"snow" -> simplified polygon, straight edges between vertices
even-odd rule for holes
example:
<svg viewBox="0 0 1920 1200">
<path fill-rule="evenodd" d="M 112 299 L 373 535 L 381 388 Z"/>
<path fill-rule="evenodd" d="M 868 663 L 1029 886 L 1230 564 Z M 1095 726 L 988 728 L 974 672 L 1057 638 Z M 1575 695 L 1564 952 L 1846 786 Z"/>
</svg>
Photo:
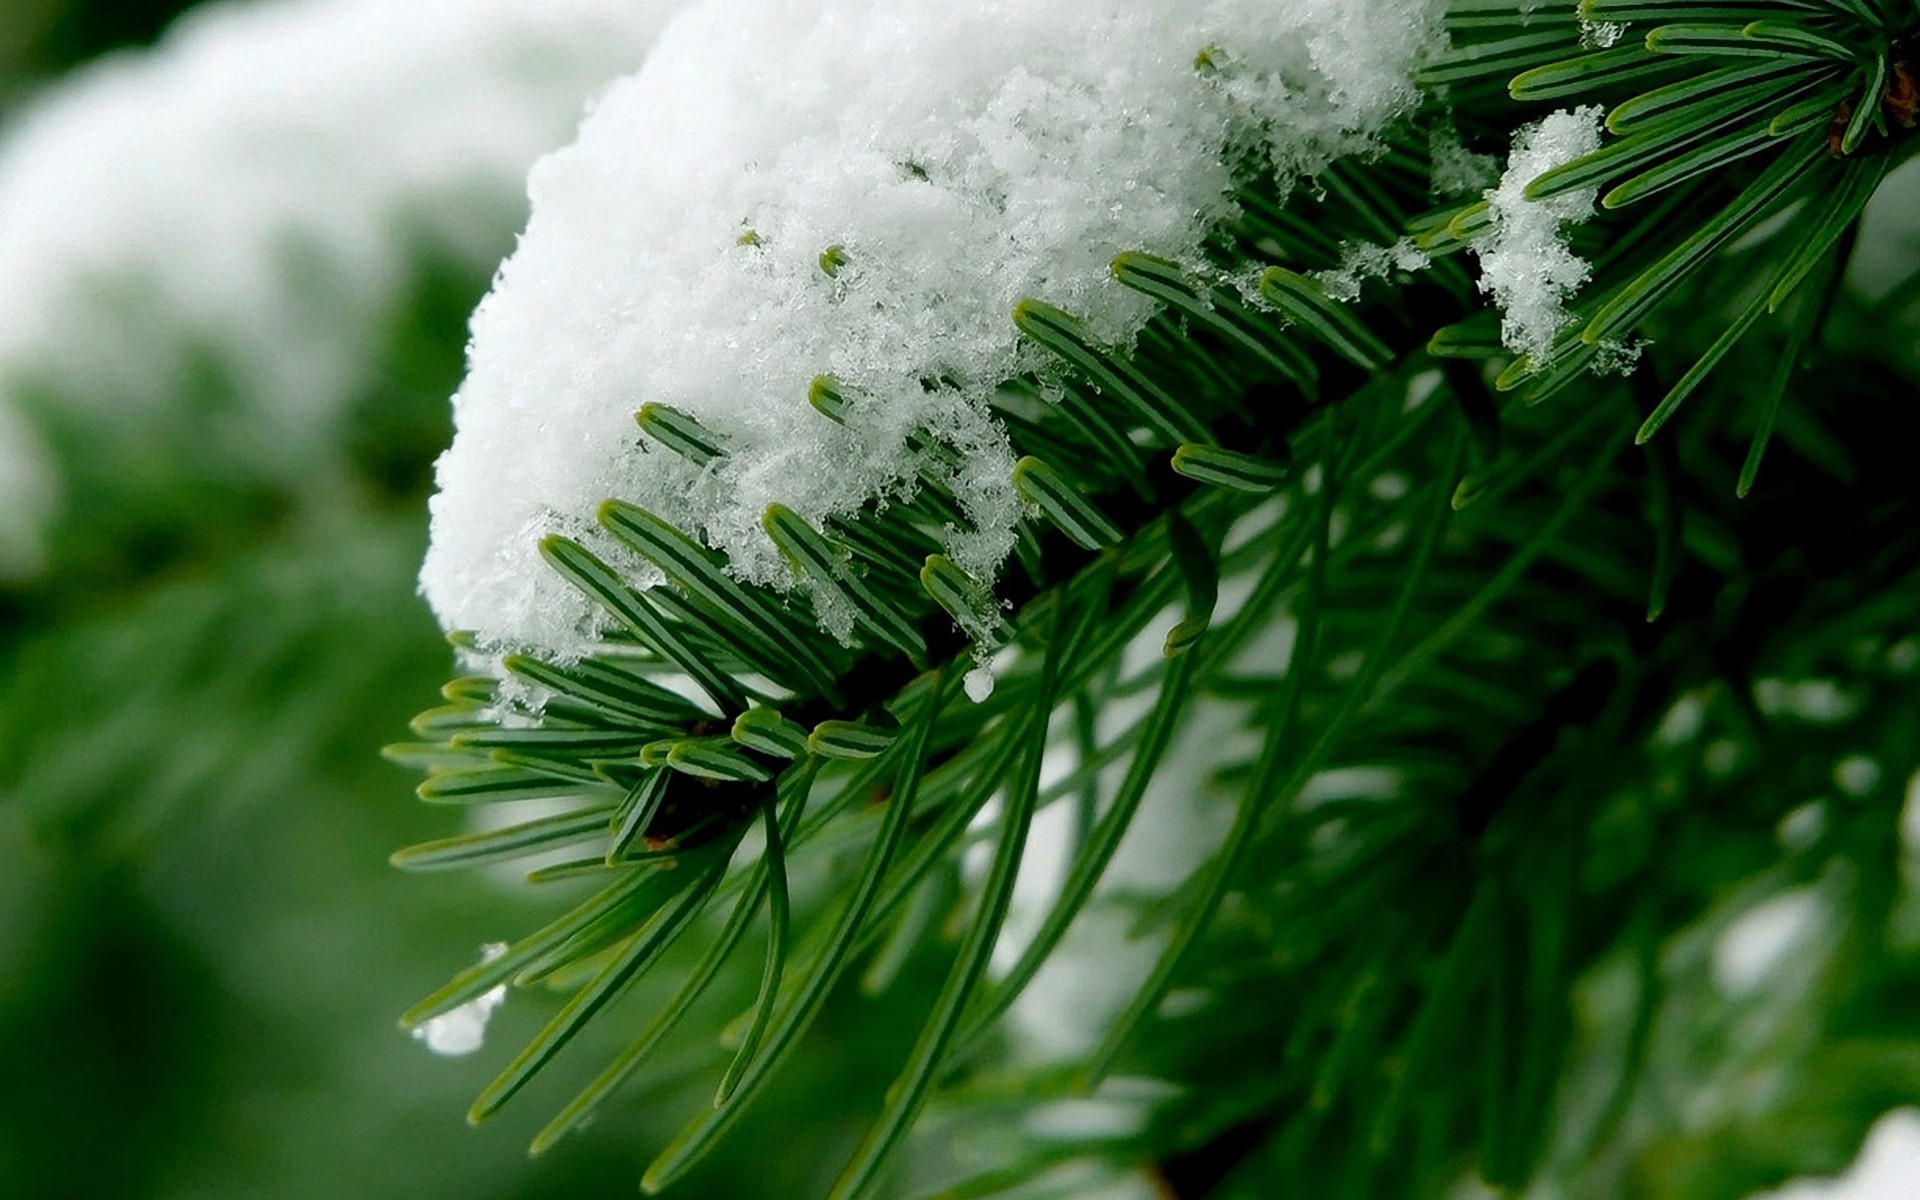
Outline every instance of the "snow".
<svg viewBox="0 0 1920 1200">
<path fill-rule="evenodd" d="M 571 145 L 535 168 L 530 226 L 474 321 L 469 375 L 455 402 L 457 438 L 441 462 L 423 590 L 446 626 L 563 655 L 585 650 L 596 632 L 588 605 L 537 559 L 539 535 L 564 532 L 619 560 L 591 523 L 596 505 L 613 495 L 653 510 L 728 552 L 741 577 L 784 586 L 788 573 L 758 525 L 773 500 L 816 521 L 901 492 L 921 467 L 944 475 L 967 520 L 943 535 L 950 557 L 979 578 L 995 578 L 1020 510 L 1009 483 L 1012 456 L 986 402 L 999 381 L 1040 364 L 1009 321 L 1014 302 L 1034 295 L 1081 315 L 1103 338 L 1125 340 L 1149 314 L 1145 300 L 1108 280 L 1107 263 L 1122 249 L 1193 259 L 1210 224 L 1229 214 L 1230 163 L 1241 153 L 1264 155 L 1291 181 L 1356 148 L 1414 101 L 1410 68 L 1438 36 L 1436 0 L 1172 0 L 951 4 L 934 0 L 697 0 L 671 23 L 645 67 L 607 94 Z M 643 440 L 632 414 L 650 400 L 688 411 L 726 440 L 730 454 L 700 469 Z M 845 427 L 809 410 L 808 382 L 832 372 L 856 405 Z M 957 465 L 912 461 L 905 440 L 922 429 L 958 450 Z"/>
<path fill-rule="evenodd" d="M 566 141 L 594 92 L 641 60 L 670 5 L 658 0 L 280 0 L 209 6 L 180 21 L 154 51 L 111 56 L 37 97 L 0 140 L 0 412 L 32 388 L 107 416 L 186 405 L 196 363 L 210 356 L 241 394 L 244 417 L 217 435 L 287 477 L 328 483 L 324 460 L 343 407 L 361 390 L 423 240 L 484 273 L 524 217 L 524 172 L 540 153 Z M 48 482 L 27 469 L 39 452 L 10 412 L 0 418 L 0 511 L 17 514 L 29 503 L 43 516 L 0 531 L 0 569 L 31 567 L 33 536 L 48 507 Z"/>
<path fill-rule="evenodd" d="M 1582 14 L 1580 19 L 1581 39 L 1582 46 L 1591 49 L 1606 49 L 1614 47 L 1627 32 L 1629 27 L 1624 23 L 1616 22 L 1594 22 Z"/>
<path fill-rule="evenodd" d="M 1315 277 L 1324 287 L 1328 296 L 1341 302 L 1352 302 L 1360 298 L 1365 282 L 1387 277 L 1396 271 L 1412 273 L 1425 269 L 1430 263 L 1429 257 L 1415 246 L 1411 239 L 1403 238 L 1390 246 L 1362 243 L 1349 243 L 1343 246 L 1341 260 L 1335 268 L 1317 273 Z"/>
<path fill-rule="evenodd" d="M 1920 772 L 1916 772 L 1908 779 L 1898 826 L 1902 848 L 1908 856 L 1920 858 Z"/>
<path fill-rule="evenodd" d="M 1163 935 L 1135 936 L 1136 907 L 1128 898 L 1166 894 L 1186 881 L 1217 849 L 1233 816 L 1214 789 L 1195 785 L 1226 763 L 1245 762 L 1258 752 L 1258 738 L 1248 731 L 1243 707 L 1204 698 L 1197 702 L 1149 785 L 1113 859 L 1082 913 L 1009 1011 L 1007 1024 L 1018 1055 L 1033 1061 L 1060 1061 L 1090 1052 L 1151 971 L 1166 943 Z M 994 952 L 994 969 L 1004 971 L 1016 961 L 1057 897 L 1071 864 L 1070 805 L 1060 802 L 1036 813 L 1005 928 Z M 1145 715 L 1116 704 L 1099 714 L 1103 739 Z M 1117 791 L 1125 762 L 1101 774 L 1101 794 L 1108 799 Z M 1054 745 L 1048 754 L 1052 770 L 1071 769 L 1072 757 L 1067 746 Z M 1166 629 L 1160 626 L 1137 640 L 1158 650 Z"/>
<path fill-rule="evenodd" d="M 968 671 L 963 680 L 964 692 L 973 703 L 984 703 L 992 694 L 997 680 L 989 667 L 982 665 Z"/>
<path fill-rule="evenodd" d="M 1777 1190 L 1755 1195 L 1751 1200 L 1909 1200 L 1920 1187 L 1920 1109 L 1902 1108 L 1883 1115 L 1871 1129 L 1854 1163 L 1842 1174 L 1832 1178 L 1799 1180 Z"/>
<path fill-rule="evenodd" d="M 1598 105 L 1556 112 L 1516 133 L 1507 166 L 1497 185 L 1485 193 L 1492 217 L 1492 231 L 1473 245 L 1481 268 L 1480 290 L 1491 295 L 1503 314 L 1502 341 L 1512 350 L 1540 364 L 1549 360 L 1555 336 L 1570 322 L 1565 303 L 1588 278 L 1591 266 L 1569 249 L 1562 237 L 1563 225 L 1586 218 L 1593 213 L 1598 188 L 1579 189 L 1537 201 L 1526 199 L 1525 190 L 1534 178 L 1599 148 L 1602 111 Z"/>
<path fill-rule="evenodd" d="M 432 1053 L 446 1057 L 458 1057 L 472 1054 L 483 1047 L 486 1027 L 492 1014 L 506 999 L 506 984 L 500 984 L 462 1005 L 423 1022 L 411 1031 L 413 1038 L 423 1042 Z M 482 947 L 482 962 L 492 962 L 508 950 L 506 943 L 489 943 Z"/>
<path fill-rule="evenodd" d="M 1466 146 L 1457 129 L 1451 123 L 1443 123 L 1434 130 L 1430 137 L 1430 151 L 1432 158 L 1432 186 L 1436 196 L 1450 196 L 1462 193 L 1479 193 L 1496 182 L 1501 174 L 1500 162 L 1496 156 L 1476 153 Z"/>
<path fill-rule="evenodd" d="M 1816 724 L 1836 724 L 1852 718 L 1861 708 L 1860 699 L 1832 679 L 1787 680 L 1769 677 L 1755 681 L 1752 692 L 1755 703 L 1765 715 L 1790 717 Z"/>
<path fill-rule="evenodd" d="M 1908 160 L 1887 175 L 1866 207 L 1859 226 L 1855 252 L 1849 257 L 1846 269 L 1848 282 L 1872 300 L 1882 300 L 1910 273 L 1913 263 L 1920 258 L 1920 160 Z M 1913 311 L 1911 302 L 1895 311 L 1910 318 Z"/>
<path fill-rule="evenodd" d="M 1882 776 L 1880 764 L 1870 756 L 1856 754 L 1845 757 L 1835 765 L 1834 780 L 1837 786 L 1849 796 L 1859 797 L 1869 794 L 1878 786 Z"/>
<path fill-rule="evenodd" d="M 1752 994 L 1771 977 L 1795 949 L 1820 930 L 1824 911 L 1814 890 L 1802 888 L 1789 890 L 1760 902 L 1734 919 L 1715 941 L 1712 958 L 1712 971 L 1715 984 L 1723 995 L 1737 997 Z"/>
</svg>

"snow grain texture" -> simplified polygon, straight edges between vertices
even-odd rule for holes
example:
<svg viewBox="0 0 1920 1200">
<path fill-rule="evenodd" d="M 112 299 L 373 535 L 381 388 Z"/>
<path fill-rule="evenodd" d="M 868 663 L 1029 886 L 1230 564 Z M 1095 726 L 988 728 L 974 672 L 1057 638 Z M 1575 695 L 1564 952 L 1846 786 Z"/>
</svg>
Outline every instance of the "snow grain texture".
<svg viewBox="0 0 1920 1200">
<path fill-rule="evenodd" d="M 486 644 L 530 646 L 563 656 L 587 651 L 600 631 L 586 603 L 538 560 L 538 538 L 563 532 L 637 571 L 592 525 L 596 506 L 610 496 L 642 505 L 727 552 L 741 577 L 783 587 L 788 573 L 759 527 L 764 508 L 778 500 L 815 522 L 902 494 L 920 468 L 943 472 L 967 519 L 944 535 L 948 554 L 976 575 L 992 578 L 1008 551 L 1019 508 L 1009 482 L 1011 454 L 987 402 L 1003 380 L 1044 364 L 1016 338 L 1010 310 L 1031 295 L 1078 313 L 1104 339 L 1126 341 L 1150 314 L 1145 300 L 1108 280 L 1108 262 L 1123 249 L 1193 259 L 1209 226 L 1228 214 L 1235 154 L 1264 154 L 1290 180 L 1358 148 L 1413 102 L 1412 63 L 1438 36 L 1432 0 L 1151 0 L 1067 0 L 1048 6 L 922 0 L 698 0 L 670 25 L 644 69 L 609 92 L 570 147 L 544 160 L 531 176 L 532 222 L 474 323 L 469 375 L 455 401 L 456 441 L 441 461 L 423 590 L 446 626 L 476 631 Z M 643 440 L 632 417 L 649 400 L 684 409 L 726 440 L 730 454 L 700 469 Z M 845 427 L 809 410 L 808 384 L 831 372 L 853 401 Z M 959 450 L 958 467 L 915 461 L 906 443 L 921 430 Z M 844 257 L 831 275 L 820 262 L 830 246 Z"/>
<path fill-rule="evenodd" d="M 214 435 L 288 477 L 326 477 L 324 458 L 342 410 L 363 386 L 423 241 L 484 274 L 524 218 L 524 172 L 541 153 L 565 142 L 598 90 L 640 61 L 671 6 L 661 0 L 275 0 L 210 6 L 182 18 L 154 50 L 116 54 L 57 83 L 15 117 L 0 144 L 0 407 L 15 406 L 29 390 L 108 416 L 183 408 L 199 362 L 211 360 L 237 397 L 240 413 Z M 24 466 L 44 458 L 27 426 L 0 416 L 0 502 L 9 512 L 16 571 L 30 564 L 32 533 L 54 501 L 48 479 Z"/>
<path fill-rule="evenodd" d="M 1602 111 L 1597 105 L 1556 112 L 1516 133 L 1511 156 L 1497 186 L 1485 192 L 1492 219 L 1492 231 L 1473 245 L 1481 267 L 1480 290 L 1492 296 L 1502 313 L 1502 343 L 1540 366 L 1550 359 L 1555 338 L 1570 321 L 1565 303 L 1589 277 L 1591 265 L 1572 252 L 1564 240 L 1563 227 L 1593 214 L 1597 188 L 1578 189 L 1541 200 L 1527 199 L 1526 187 L 1543 173 L 1599 148 Z"/>
</svg>

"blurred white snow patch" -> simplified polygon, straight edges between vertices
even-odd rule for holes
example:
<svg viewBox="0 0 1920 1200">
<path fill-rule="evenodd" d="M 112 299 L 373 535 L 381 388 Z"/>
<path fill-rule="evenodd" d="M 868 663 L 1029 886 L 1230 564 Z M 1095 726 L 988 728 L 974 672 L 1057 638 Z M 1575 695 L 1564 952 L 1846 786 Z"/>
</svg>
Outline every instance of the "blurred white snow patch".
<svg viewBox="0 0 1920 1200">
<path fill-rule="evenodd" d="M 1213 803 L 1204 782 L 1219 764 L 1251 758 L 1259 742 L 1246 728 L 1240 707 L 1205 699 L 1196 704 L 1161 762 L 1113 858 L 1079 917 L 1009 1012 L 1008 1025 L 1023 1055 L 1039 1060 L 1058 1060 L 1089 1052 L 1145 979 L 1164 946 L 1164 935 L 1134 937 L 1137 898 L 1163 896 L 1200 867 L 1224 838 L 1233 815 L 1225 804 Z M 1005 928 L 993 954 L 995 971 L 1005 972 L 1029 942 L 1060 892 L 1069 864 L 1070 801 L 1064 799 L 1036 815 Z M 1124 760 L 1100 773 L 1103 807 L 1114 795 L 1129 764 Z"/>
<path fill-rule="evenodd" d="M 1778 824 L 1776 836 L 1783 849 L 1798 853 L 1811 848 L 1827 831 L 1829 820 L 1826 802 L 1815 800 L 1798 806 L 1783 817 Z"/>
<path fill-rule="evenodd" d="M 1353 800 L 1388 800 L 1403 793 L 1404 774 L 1397 768 L 1375 765 L 1355 765 L 1318 771 L 1305 782 L 1295 800 L 1296 806 L 1304 811 L 1332 801 Z"/>
<path fill-rule="evenodd" d="M 580 804 L 577 797 L 550 797 L 468 806 L 463 818 L 463 832 L 470 834 L 492 833 L 528 822 L 579 812 Z M 584 837 L 507 861 L 490 863 L 481 867 L 479 876 L 505 893 L 522 893 L 530 872 L 580 858 L 582 851 L 578 844 Z M 527 717 L 509 713 L 506 723 L 512 725 L 527 723 Z"/>
<path fill-rule="evenodd" d="M 1592 215 L 1597 188 L 1579 189 L 1537 201 L 1526 198 L 1526 189 L 1539 175 L 1599 148 L 1602 108 L 1586 106 L 1557 112 L 1516 132 L 1511 156 L 1497 186 L 1486 192 L 1493 228 L 1472 246 L 1481 266 L 1480 290 L 1491 295 L 1502 312 L 1502 342 L 1539 365 L 1550 359 L 1553 340 L 1569 320 L 1564 304 L 1589 276 L 1591 265 L 1573 253 L 1563 238 L 1562 227 Z"/>
<path fill-rule="evenodd" d="M 999 975 L 1012 968 L 1037 931 L 1066 879 L 1072 847 L 1069 838 L 1074 819 L 1072 800 L 1062 800 L 1039 810 L 1033 817 L 1007 916 L 992 953 L 992 970 Z M 968 847 L 965 866 L 970 878 L 984 878 L 992 847 L 982 844 Z M 1043 764 L 1043 772 L 1061 770 L 1044 765 L 1057 759 L 1072 763 L 1072 755 L 1050 749 Z M 982 815 L 997 815 L 999 804 L 997 800 Z"/>
<path fill-rule="evenodd" d="M 775 500 L 818 522 L 906 486 L 920 466 L 946 475 L 966 521 L 945 534 L 953 560 L 984 579 L 998 574 L 1020 508 L 1010 486 L 1011 453 L 986 404 L 1004 378 L 1043 364 L 1008 319 L 1015 302 L 1032 295 L 1081 315 L 1101 338 L 1126 340 L 1150 314 L 1150 302 L 1109 279 L 1109 261 L 1123 249 L 1193 259 L 1209 226 L 1229 214 L 1233 164 L 1243 153 L 1267 157 L 1291 180 L 1358 148 L 1414 101 L 1411 66 L 1439 38 L 1438 0 L 1064 0 L 1046 5 L 905 0 L 697 0 L 670 24 L 643 69 L 608 92 L 571 145 L 534 169 L 529 229 L 475 319 L 470 372 L 456 400 L 457 438 L 442 460 L 423 589 L 445 625 L 562 654 L 586 649 L 593 619 L 583 598 L 537 559 L 538 535 L 559 531 L 611 552 L 591 514 L 610 495 L 643 505 L 728 552 L 742 577 L 784 586 L 790 576 L 759 524 Z M 730 454 L 701 469 L 641 442 L 632 414 L 649 400 L 681 407 L 726 440 Z M 843 427 L 811 411 L 807 386 L 821 373 L 837 374 L 854 410 Z M 922 429 L 958 450 L 957 461 L 915 462 L 905 443 Z M 820 265 L 830 246 L 842 253 L 831 276 Z"/>
<path fill-rule="evenodd" d="M 1146 1168 L 1117 1169 L 1110 1160 L 1097 1157 L 1070 1160 L 1040 1172 L 1016 1193 L 1001 1193 L 1026 1197 L 1070 1197 L 1074 1200 L 1165 1200 L 1167 1191 Z"/>
<path fill-rule="evenodd" d="M 1811 887 L 1787 890 L 1760 902 L 1735 918 L 1721 933 L 1713 948 L 1712 971 L 1717 988 L 1724 994 L 1735 998 L 1751 993 L 1767 981 L 1795 949 L 1803 944 L 1820 929 L 1822 911 L 1819 897 Z"/>
<path fill-rule="evenodd" d="M 1878 188 L 1863 213 L 1854 252 L 1847 261 L 1848 281 L 1874 300 L 1882 298 L 1909 275 L 1916 257 L 1920 255 L 1920 161 L 1908 161 L 1888 175 Z"/>
<path fill-rule="evenodd" d="M 1902 1108 L 1885 1114 L 1873 1125 L 1855 1160 L 1845 1173 L 1834 1177 L 1799 1179 L 1777 1190 L 1755 1194 L 1750 1200 L 1910 1200 L 1920 1193 L 1920 1108 Z"/>
<path fill-rule="evenodd" d="M 503 983 L 452 1010 L 430 1019 L 413 1028 L 411 1036 L 425 1044 L 430 1051 L 441 1056 L 456 1057 L 472 1054 L 483 1047 L 486 1027 L 493 1012 L 504 1002 L 507 986 Z M 482 947 L 482 963 L 491 962 L 505 954 L 508 948 L 505 943 L 488 943 Z"/>
<path fill-rule="evenodd" d="M 1883 774 L 1880 764 L 1871 756 L 1856 754 L 1843 757 L 1834 767 L 1834 780 L 1837 786 L 1848 795 L 1857 797 L 1867 795 L 1878 786 Z"/>
<path fill-rule="evenodd" d="M 343 407 L 360 392 L 423 240 L 483 271 L 505 250 L 525 210 L 523 176 L 538 154 L 564 142 L 598 89 L 640 62 L 671 5 L 661 0 L 278 0 L 268 3 L 210 5 L 184 16 L 154 50 L 112 55 L 54 85 L 16 116 L 0 141 L 0 390 L 31 386 L 108 415 L 160 406 L 186 392 L 197 362 L 209 357 L 244 400 L 249 428 L 209 430 L 287 476 L 329 485 L 325 446 Z M 20 473 L 0 467 L 0 512 L 20 504 Z"/>
<path fill-rule="evenodd" d="M 1020 1059 L 1041 1062 L 1063 1061 L 1088 1054 L 1148 976 L 1164 945 L 1164 937 L 1132 937 L 1133 913 L 1120 908 L 1089 905 L 1008 1012 L 1007 1025 Z"/>
<path fill-rule="evenodd" d="M 1910 856 L 1920 857 L 1920 771 L 1910 776 L 1905 789 L 1903 804 L 1898 826 L 1903 851 Z"/>
<path fill-rule="evenodd" d="M 1813 679 L 1791 681 L 1770 677 L 1755 681 L 1752 692 L 1756 705 L 1768 716 L 1791 716 L 1811 723 L 1834 724 L 1851 718 L 1859 710 L 1860 700 L 1833 680 Z"/>
<path fill-rule="evenodd" d="M 0 581 L 21 580 L 39 573 L 44 557 L 43 533 L 55 502 L 56 482 L 48 455 L 37 434 L 12 409 L 0 404 Z"/>
<path fill-rule="evenodd" d="M 1445 1195 L 1446 1200 L 1501 1200 L 1502 1194 L 1480 1178 L 1477 1172 L 1470 1172 L 1455 1181 Z"/>
<path fill-rule="evenodd" d="M 1688 692 L 1679 697 L 1662 719 L 1653 736 L 1656 743 L 1665 746 L 1676 746 L 1695 741 L 1704 727 L 1707 706 L 1699 692 Z"/>
<path fill-rule="evenodd" d="M 1022 1126 L 1029 1133 L 1042 1138 L 1074 1141 L 1131 1137 L 1143 1132 L 1148 1119 L 1148 1106 L 1136 1100 L 1131 1102 L 1100 1097 L 1051 1102 L 1038 1106 L 1023 1116 Z"/>
</svg>

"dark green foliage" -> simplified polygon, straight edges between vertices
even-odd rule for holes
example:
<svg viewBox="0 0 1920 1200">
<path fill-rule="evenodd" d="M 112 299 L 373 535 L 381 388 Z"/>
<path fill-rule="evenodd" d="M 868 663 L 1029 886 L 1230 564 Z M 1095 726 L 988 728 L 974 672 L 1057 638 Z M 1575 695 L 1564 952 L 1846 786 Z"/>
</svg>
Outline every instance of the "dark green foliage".
<svg viewBox="0 0 1920 1200">
<path fill-rule="evenodd" d="M 0 108 L 4 108 L 22 82 L 51 76 L 100 55 L 121 48 L 147 44 L 156 39 L 177 15 L 194 4 L 192 0 L 12 0 L 0 25 Z"/>
<path fill-rule="evenodd" d="M 1917 143 L 1892 95 L 1920 13 L 1875 0 L 1588 0 L 1581 19 L 1634 24 L 1611 49 L 1587 46 L 1575 14 L 1497 0 L 1456 0 L 1453 49 L 1425 70 L 1434 99 L 1374 157 L 1335 164 L 1309 193 L 1252 177 L 1202 264 L 1121 254 L 1112 275 L 1161 306 L 1132 346 L 1110 347 L 1041 296 L 1010 314 L 1049 364 L 1001 389 L 1028 518 L 1020 563 L 993 589 L 948 562 L 931 532 L 959 517 L 940 486 L 821 529 L 775 505 L 765 523 L 800 585 L 783 594 L 739 582 L 697 537 L 613 497 L 599 523 L 668 582 L 648 590 L 575 542 L 549 537 L 546 557 L 622 629 L 582 664 L 506 663 L 541 692 L 455 693 L 394 756 L 426 766 L 430 801 L 576 795 L 562 816 L 400 852 L 400 866 L 432 867 L 570 844 L 605 890 L 408 1014 L 416 1022 L 509 979 L 566 981 L 573 996 L 475 1104 L 487 1116 L 689 929 L 706 947 L 678 994 L 535 1142 L 543 1150 L 638 1072 L 773 903 L 761 986 L 716 1097 L 646 1171 L 650 1191 L 678 1179 L 735 1125 L 862 960 L 874 988 L 919 944 L 948 970 L 834 1197 L 906 1193 L 886 1166 L 923 1110 L 984 1137 L 1008 1109 L 1087 1093 L 1120 1071 L 1180 1084 L 1137 1133 L 1046 1141 L 1006 1132 L 1001 1162 L 939 1195 L 997 1195 L 1079 1158 L 1156 1165 L 1180 1195 L 1442 1195 L 1469 1174 L 1500 1190 L 1552 1179 L 1575 1194 L 1733 1195 L 1643 1174 L 1660 1154 L 1714 1156 L 1699 1143 L 1664 1149 L 1627 1116 L 1667 1081 L 1655 1043 L 1701 1013 L 1668 1003 L 1663 950 L 1754 879 L 1832 880 L 1846 927 L 1812 987 L 1840 1039 L 1908 985 L 1886 949 L 1896 907 L 1898 785 L 1914 770 L 1920 523 L 1901 447 L 1883 436 L 1884 390 L 1915 388 L 1911 286 L 1874 313 L 1906 330 L 1908 350 L 1885 354 L 1828 332 L 1868 319 L 1840 284 L 1863 209 Z M 1176 782 L 1217 799 L 1230 827 L 1186 883 L 1138 904 L 1137 929 L 1161 939 L 1157 963 L 1083 1063 L 1023 1073 L 980 1051 L 1092 896 L 1148 787 L 1188 768 L 1172 749 L 1199 704 L 1227 710 L 1249 745 Z M 1484 203 L 1435 205 L 1427 136 L 1443 118 L 1486 146 L 1529 115 L 1586 102 L 1609 106 L 1602 148 L 1532 181 L 1534 196 L 1596 187 L 1603 210 L 1573 235 L 1596 272 L 1544 362 L 1508 355 L 1462 260 L 1491 219 Z M 1036 810 L 1081 805 L 1067 876 L 1018 962 L 998 978 L 986 969 Z M 1316 278 L 1349 244 L 1407 238 L 1435 261 L 1342 304 Z M 638 418 L 656 448 L 703 466 L 726 447 L 683 414 L 650 406 Z M 1612 1025 L 1582 1013 L 1582 989 L 1619 975 L 1632 999 Z M 858 421 L 863 398 L 824 376 L 811 393 L 821 420 Z M 1782 856 L 1777 828 L 1803 805 L 1824 806 L 1820 836 Z M 1878 782 L 1833 798 L 1836 763 L 1870 756 Z M 833 878 L 820 905 L 789 903 L 788 870 Z M 1175 622 L 1147 666 L 1122 660 L 1164 614 Z M 962 675 L 997 650 L 991 695 L 963 697 Z M 963 844 L 989 851 L 985 872 L 956 887 L 953 862 Z M 1846 711 L 1810 716 L 1794 688 L 1836 689 Z M 1796 1070 L 1838 1051 L 1818 1035 L 1783 1052 Z M 1050 745 L 1081 765 L 1065 782 L 1040 786 Z M 1627 378 L 1590 369 L 1643 342 L 1643 362 Z M 717 934 L 697 923 L 704 904 L 737 897 Z M 1130 704 L 1122 732 L 1097 730 L 1090 714 Z M 1834 1142 L 1856 1136 L 1870 1110 L 1846 1109 Z M 1314 782 L 1363 776 L 1377 786 L 1329 793 Z M 1845 385 L 1798 387 L 1815 365 Z"/>
</svg>

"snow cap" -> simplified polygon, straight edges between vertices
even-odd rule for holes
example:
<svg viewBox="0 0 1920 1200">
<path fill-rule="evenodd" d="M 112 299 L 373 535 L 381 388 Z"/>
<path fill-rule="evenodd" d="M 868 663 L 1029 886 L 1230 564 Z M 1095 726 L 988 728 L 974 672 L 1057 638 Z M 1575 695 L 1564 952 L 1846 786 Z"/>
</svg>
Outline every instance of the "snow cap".
<svg viewBox="0 0 1920 1200">
<path fill-rule="evenodd" d="M 182 18 L 155 49 L 114 54 L 53 85 L 13 117 L 0 145 L 0 408 L 12 408 L 29 388 L 62 405 L 92 407 L 103 420 L 134 409 L 158 412 L 205 387 L 195 372 L 206 361 L 233 387 L 240 410 L 206 433 L 259 468 L 292 479 L 327 480 L 323 458 L 344 408 L 363 390 L 423 240 L 482 273 L 494 263 L 524 215 L 524 173 L 539 154 L 565 142 L 598 89 L 640 62 L 672 4 L 662 0 L 279 0 L 207 6 Z M 60 480 L 26 423 L 0 411 L 0 578 L 32 571 L 40 529 L 51 516 Z"/>
<path fill-rule="evenodd" d="M 759 527 L 764 507 L 777 500 L 816 522 L 888 496 L 913 476 L 908 435 L 928 430 L 961 451 L 951 484 L 969 527 L 947 531 L 947 552 L 976 575 L 992 577 L 1009 549 L 1018 509 L 1009 481 L 1012 457 L 987 401 L 1000 382 L 1034 364 L 1009 319 L 1015 302 L 1032 295 L 1076 313 L 1104 338 L 1126 340 L 1151 313 L 1146 300 L 1108 280 L 1108 262 L 1124 249 L 1192 260 L 1210 226 L 1230 213 L 1231 163 L 1240 152 L 1263 154 L 1290 180 L 1361 147 L 1413 102 L 1413 61 L 1439 34 L 1435 0 L 1064 0 L 1046 5 L 938 0 L 697 0 L 671 23 L 645 67 L 605 96 L 570 147 L 545 159 L 531 176 L 532 222 L 474 321 L 469 374 L 455 401 L 457 437 L 440 464 L 423 590 L 446 626 L 564 656 L 588 649 L 597 631 L 587 603 L 537 557 L 540 536 L 563 532 L 634 568 L 592 525 L 596 506 L 611 496 L 644 506 L 727 552 L 741 577 L 784 586 L 787 572 Z M 633 415 L 647 401 L 677 406 L 726 440 L 730 454 L 700 469 L 643 439 Z M 857 405 L 845 427 L 810 411 L 809 382 L 832 373 Z"/>
</svg>

